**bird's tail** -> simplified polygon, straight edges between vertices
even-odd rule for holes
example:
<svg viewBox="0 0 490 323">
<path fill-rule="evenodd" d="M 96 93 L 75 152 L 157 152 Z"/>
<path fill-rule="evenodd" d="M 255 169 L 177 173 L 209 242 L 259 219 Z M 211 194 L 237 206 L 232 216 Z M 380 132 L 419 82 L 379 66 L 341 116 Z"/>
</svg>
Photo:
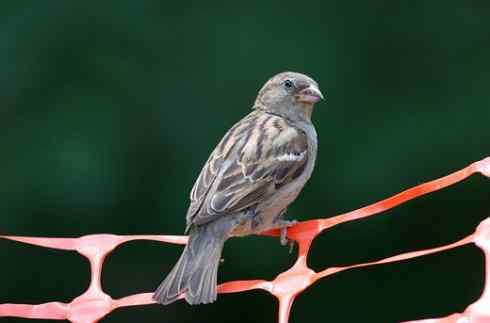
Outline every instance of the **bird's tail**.
<svg viewBox="0 0 490 323">
<path fill-rule="evenodd" d="M 192 227 L 189 234 L 189 240 L 179 260 L 172 270 L 154 293 L 153 298 L 156 302 L 165 305 L 172 303 L 179 297 L 179 295 L 185 292 L 185 298 L 189 304 L 197 304 L 210 303 L 215 301 L 217 297 L 217 272 L 224 243 L 227 238 L 228 230 L 223 230 L 224 228 L 217 223 L 209 223 L 204 225 Z"/>
</svg>

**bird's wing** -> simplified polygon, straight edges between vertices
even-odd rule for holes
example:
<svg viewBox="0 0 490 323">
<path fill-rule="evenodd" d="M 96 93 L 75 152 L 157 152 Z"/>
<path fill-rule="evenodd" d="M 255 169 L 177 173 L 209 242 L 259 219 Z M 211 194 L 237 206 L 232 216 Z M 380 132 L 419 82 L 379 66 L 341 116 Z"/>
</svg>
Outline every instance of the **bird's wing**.
<svg viewBox="0 0 490 323">
<path fill-rule="evenodd" d="M 223 215 L 235 213 L 256 205 L 272 194 L 282 186 L 300 176 L 304 169 L 308 159 L 307 148 L 307 137 L 302 131 L 292 126 L 283 118 L 262 112 L 254 111 L 231 128 L 213 152 L 201 172 L 191 192 L 191 203 L 187 215 L 188 228 L 192 224 L 203 224 Z"/>
</svg>

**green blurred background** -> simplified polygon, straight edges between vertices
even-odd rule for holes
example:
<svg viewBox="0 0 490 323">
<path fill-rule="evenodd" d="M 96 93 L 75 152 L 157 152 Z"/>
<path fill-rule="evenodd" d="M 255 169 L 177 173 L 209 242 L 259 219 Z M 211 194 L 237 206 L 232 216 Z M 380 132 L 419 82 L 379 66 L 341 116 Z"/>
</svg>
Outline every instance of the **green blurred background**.
<svg viewBox="0 0 490 323">
<path fill-rule="evenodd" d="M 489 128 L 490 112 L 490 6 L 487 1 L 281 1 L 234 3 L 134 1 L 1 1 L 0 12 L 0 234 L 71 237 L 94 233 L 139 234 L 182 234 L 190 189 L 210 151 L 229 127 L 248 112 L 259 88 L 271 75 L 284 70 L 304 72 L 317 80 L 328 100 L 317 105 L 314 118 L 319 136 L 319 155 L 314 175 L 288 213 L 292 218 L 305 219 L 330 216 L 352 210 L 428 180 L 435 179 L 490 154 Z M 483 255 L 475 246 L 469 246 L 405 262 L 345 272 L 320 281 L 296 300 L 290 322 L 390 322 L 446 315 L 463 309 L 481 294 L 483 281 Z M 339 226 L 316 238 L 309 263 L 316 271 L 328 266 L 352 264 L 452 242 L 472 232 L 479 222 L 490 215 L 490 182 L 478 175 L 465 182 L 371 218 Z M 36 303 L 54 300 L 69 301 L 85 289 L 89 278 L 87 261 L 75 254 L 0 241 L 0 302 Z M 182 302 L 166 307 L 156 305 L 118 310 L 102 322 L 275 322 L 276 301 L 263 291 L 221 296 L 215 305 L 192 307 Z M 103 274 L 104 289 L 115 297 L 153 290 L 175 262 L 182 247 L 151 242 L 134 242 L 120 247 L 108 258 Z M 218 281 L 259 278 L 271 279 L 291 265 L 295 258 L 273 238 L 250 237 L 227 242 Z M 19 319 L 5 318 L 0 322 L 25 322 Z"/>
</svg>

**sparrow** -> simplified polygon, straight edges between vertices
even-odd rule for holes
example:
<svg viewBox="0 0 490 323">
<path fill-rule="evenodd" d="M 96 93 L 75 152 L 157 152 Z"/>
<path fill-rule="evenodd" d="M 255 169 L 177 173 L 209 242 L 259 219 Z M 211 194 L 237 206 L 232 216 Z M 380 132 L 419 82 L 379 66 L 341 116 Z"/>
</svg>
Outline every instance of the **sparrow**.
<svg viewBox="0 0 490 323">
<path fill-rule="evenodd" d="M 223 247 L 226 240 L 231 237 L 255 234 L 274 228 L 281 228 L 281 243 L 286 244 L 286 229 L 295 222 L 283 220 L 283 216 L 289 204 L 295 200 L 312 173 L 317 155 L 317 134 L 311 120 L 314 104 L 324 98 L 316 81 L 306 75 L 294 72 L 283 72 L 269 79 L 260 90 L 253 106 L 253 111 L 229 129 L 211 154 L 201 171 L 190 193 L 190 205 L 186 215 L 188 242 L 175 266 L 153 294 L 153 299 L 158 303 L 166 305 L 176 301 L 182 293 L 189 304 L 213 303 L 217 298 L 217 273 Z"/>
</svg>

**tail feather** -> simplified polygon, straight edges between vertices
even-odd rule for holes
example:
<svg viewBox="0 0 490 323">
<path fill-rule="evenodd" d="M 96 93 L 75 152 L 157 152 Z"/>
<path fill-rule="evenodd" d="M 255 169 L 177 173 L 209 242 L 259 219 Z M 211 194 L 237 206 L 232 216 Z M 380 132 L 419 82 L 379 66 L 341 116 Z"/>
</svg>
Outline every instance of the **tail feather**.
<svg viewBox="0 0 490 323">
<path fill-rule="evenodd" d="M 189 304 L 195 304 L 210 303 L 215 301 L 217 297 L 217 272 L 220 259 L 227 232 L 220 232 L 223 230 L 217 230 L 212 225 L 198 226 L 191 229 L 189 241 L 176 265 L 157 289 L 152 298 L 159 303 L 166 305 L 171 303 L 178 299 L 181 294 L 185 292 L 185 298 Z"/>
<path fill-rule="evenodd" d="M 186 300 L 191 304 L 211 303 L 215 301 L 217 297 L 217 273 L 223 245 L 218 246 L 209 253 L 204 254 L 202 261 L 206 263 L 206 267 L 201 269 L 197 268 L 190 279 L 186 296 Z"/>
</svg>

